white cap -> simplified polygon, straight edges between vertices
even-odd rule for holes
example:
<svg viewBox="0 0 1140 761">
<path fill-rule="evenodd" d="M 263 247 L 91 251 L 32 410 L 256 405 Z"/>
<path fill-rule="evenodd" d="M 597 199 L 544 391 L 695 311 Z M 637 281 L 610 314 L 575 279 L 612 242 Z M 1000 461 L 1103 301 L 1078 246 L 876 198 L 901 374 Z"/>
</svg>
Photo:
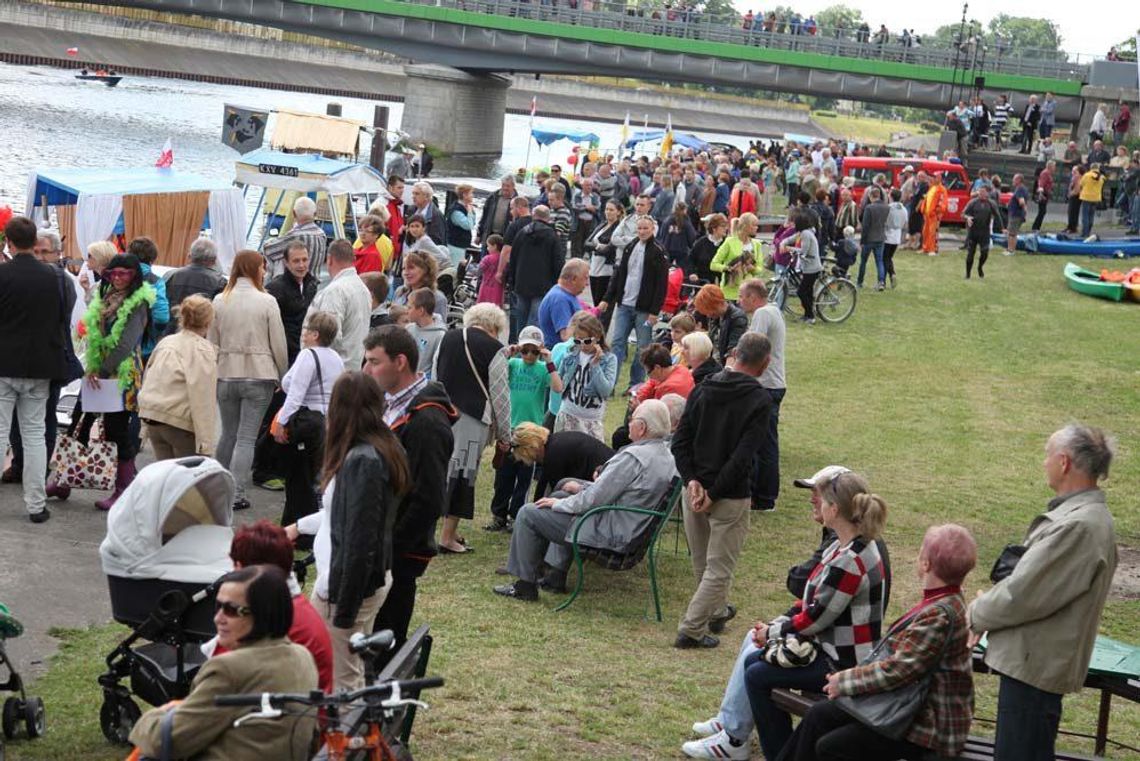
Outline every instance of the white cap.
<svg viewBox="0 0 1140 761">
<path fill-rule="evenodd" d="M 544 347 L 544 337 L 540 328 L 533 326 L 526 326 L 519 333 L 518 346 L 531 345 L 540 349 Z"/>
<path fill-rule="evenodd" d="M 915 171 L 913 166 L 908 164 L 904 167 L 903 172 L 913 172 Z"/>
<path fill-rule="evenodd" d="M 829 465 L 819 470 L 809 478 L 803 479 L 794 479 L 794 486 L 802 488 L 814 488 L 820 481 L 829 481 L 844 473 L 851 472 L 847 467 L 835 465 Z"/>
</svg>

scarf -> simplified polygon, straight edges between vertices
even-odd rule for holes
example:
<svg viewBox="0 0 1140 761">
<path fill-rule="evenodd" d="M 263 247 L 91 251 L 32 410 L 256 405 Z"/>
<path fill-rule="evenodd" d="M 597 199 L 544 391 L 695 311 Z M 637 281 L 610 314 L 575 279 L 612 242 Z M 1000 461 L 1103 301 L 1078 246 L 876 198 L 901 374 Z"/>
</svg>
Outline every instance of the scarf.
<svg viewBox="0 0 1140 761">
<path fill-rule="evenodd" d="M 102 305 L 100 311 L 100 321 L 105 322 L 110 319 L 119 310 L 127 296 L 126 292 L 110 286 L 105 294 L 101 298 L 97 292 L 96 297 L 101 299 Z"/>
<path fill-rule="evenodd" d="M 138 306 L 145 305 L 148 309 L 156 302 L 156 292 L 149 283 L 144 282 L 138 289 L 128 295 L 121 291 L 109 290 L 107 294 L 96 293 L 83 319 L 87 333 L 87 349 L 85 357 L 85 369 L 90 373 L 98 372 L 105 358 L 118 346 L 130 316 Z M 116 374 L 120 389 L 125 392 L 131 387 L 135 352 L 131 352 L 120 364 Z M 109 332 L 104 332 L 105 320 L 111 316 L 115 317 Z M 107 305 L 118 301 L 118 306 L 111 310 Z"/>
</svg>

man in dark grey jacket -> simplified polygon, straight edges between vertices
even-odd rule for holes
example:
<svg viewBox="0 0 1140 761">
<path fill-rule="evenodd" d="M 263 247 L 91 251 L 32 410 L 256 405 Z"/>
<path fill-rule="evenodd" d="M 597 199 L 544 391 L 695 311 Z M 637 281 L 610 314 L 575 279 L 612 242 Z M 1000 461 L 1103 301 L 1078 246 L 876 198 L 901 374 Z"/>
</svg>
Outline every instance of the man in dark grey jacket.
<svg viewBox="0 0 1140 761">
<path fill-rule="evenodd" d="M 182 301 L 190 295 L 200 294 L 210 300 L 224 289 L 227 281 L 216 268 L 217 260 L 217 246 L 211 239 L 199 238 L 189 248 L 189 264 L 165 275 L 167 297 L 170 305 L 171 315 L 166 332 L 173 333 L 178 331 L 177 315 Z M 304 245 L 299 242 L 295 245 Z"/>
<path fill-rule="evenodd" d="M 869 254 L 874 253 L 877 272 L 877 290 L 883 290 L 885 286 L 886 274 L 883 256 L 885 241 L 885 230 L 890 208 L 884 201 L 881 189 L 876 186 L 867 190 L 869 200 L 862 212 L 861 227 L 861 252 L 857 283 L 858 288 L 863 288 L 866 265 Z"/>
</svg>

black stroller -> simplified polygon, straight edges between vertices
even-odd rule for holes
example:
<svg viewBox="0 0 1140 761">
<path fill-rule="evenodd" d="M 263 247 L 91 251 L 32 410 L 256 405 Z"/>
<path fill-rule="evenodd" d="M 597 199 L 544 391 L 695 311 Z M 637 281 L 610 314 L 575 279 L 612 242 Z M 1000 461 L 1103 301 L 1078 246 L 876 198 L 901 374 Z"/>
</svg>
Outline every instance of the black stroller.
<svg viewBox="0 0 1140 761">
<path fill-rule="evenodd" d="M 23 632 L 23 625 L 11 615 L 7 607 L 0 602 L 0 667 L 7 669 L 9 676 L 7 680 L 0 683 L 0 692 L 13 692 L 19 694 L 8 697 L 3 701 L 0 744 L 0 759 L 4 758 L 4 741 L 14 739 L 22 726 L 30 740 L 42 736 L 46 730 L 46 720 L 43 700 L 37 697 L 29 697 L 26 693 L 23 681 L 7 654 L 5 643 L 7 639 L 20 636 Z"/>
<path fill-rule="evenodd" d="M 101 730 L 110 742 L 125 743 L 141 712 L 132 694 L 154 707 L 187 695 L 196 672 L 206 659 L 200 646 L 214 637 L 214 582 L 233 568 L 229 555 L 232 538 L 232 506 L 235 490 L 233 478 L 217 461 L 202 456 L 157 462 L 143 469 L 109 513 L 107 535 L 100 548 L 103 569 L 108 578 L 113 619 L 134 629 L 106 658 L 108 670 L 98 678 L 104 697 L 100 713 Z M 129 688 L 120 682 L 129 679 Z"/>
</svg>

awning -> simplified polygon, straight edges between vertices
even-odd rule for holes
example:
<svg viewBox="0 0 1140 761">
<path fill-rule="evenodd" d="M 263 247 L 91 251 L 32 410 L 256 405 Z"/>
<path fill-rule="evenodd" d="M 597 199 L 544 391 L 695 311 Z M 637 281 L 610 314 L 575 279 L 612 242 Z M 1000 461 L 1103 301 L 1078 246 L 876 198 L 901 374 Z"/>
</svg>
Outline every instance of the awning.
<svg viewBox="0 0 1140 761">
<path fill-rule="evenodd" d="M 272 148 L 285 150 L 327 152 L 355 157 L 358 151 L 359 131 L 366 126 L 364 122 L 340 117 L 278 109 L 274 112 L 276 117 L 271 144 Z"/>
<path fill-rule="evenodd" d="M 285 153 L 268 149 L 260 149 L 244 155 L 235 163 L 235 181 L 240 184 L 310 193 L 324 192 L 332 194 L 376 194 L 386 190 L 386 181 L 381 173 L 369 165 L 329 158 L 318 155 Z"/>
<path fill-rule="evenodd" d="M 531 135 L 540 146 L 548 145 L 560 140 L 566 139 L 578 143 L 586 143 L 593 144 L 598 143 L 600 139 L 598 135 L 589 132 L 578 130 L 549 130 L 531 129 Z"/>
<path fill-rule="evenodd" d="M 693 134 L 674 131 L 673 136 L 673 146 L 678 145 L 698 151 L 707 151 L 711 149 L 710 143 Z M 624 148 L 634 148 L 638 143 L 658 142 L 663 140 L 665 136 L 665 130 L 636 131 L 626 142 Z"/>
<path fill-rule="evenodd" d="M 77 204 L 79 195 L 114 195 L 121 196 L 142 194 L 226 190 L 232 187 L 228 182 L 210 179 L 172 169 L 161 169 L 153 167 L 116 167 L 112 168 L 53 168 L 36 170 L 28 187 L 27 212 L 42 205 L 45 195 L 48 205 L 68 206 Z"/>
</svg>

